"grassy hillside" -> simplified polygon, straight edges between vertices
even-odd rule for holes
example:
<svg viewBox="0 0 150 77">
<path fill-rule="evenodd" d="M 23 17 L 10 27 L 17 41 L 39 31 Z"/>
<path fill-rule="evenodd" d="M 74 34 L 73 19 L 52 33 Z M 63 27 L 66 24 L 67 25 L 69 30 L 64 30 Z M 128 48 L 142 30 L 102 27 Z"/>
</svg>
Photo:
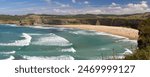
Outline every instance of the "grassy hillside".
<svg viewBox="0 0 150 77">
<path fill-rule="evenodd" d="M 1 15 L 0 16 L 0 23 L 13 24 L 11 23 L 22 25 L 33 25 L 42 24 L 57 25 L 61 25 L 78 24 L 82 24 L 95 25 L 99 25 L 116 26 L 120 26 L 129 27 L 137 29 L 140 22 L 141 22 L 145 19 L 150 16 L 150 13 L 142 13 L 144 14 L 139 14 L 123 15 L 105 15 L 99 14 L 101 15 L 87 14 L 71 15 L 51 15 L 41 14 L 39 15 L 35 14 L 31 14 L 20 16 Z"/>
<path fill-rule="evenodd" d="M 150 60 L 150 18 L 149 18 L 145 20 L 140 24 L 141 25 L 137 28 L 139 29 L 139 33 L 138 46 L 139 49 L 135 51 L 133 55 L 126 56 L 125 60 L 126 59 L 130 59 L 129 60 L 131 59 L 136 60 L 134 59 L 143 60 Z"/>
</svg>

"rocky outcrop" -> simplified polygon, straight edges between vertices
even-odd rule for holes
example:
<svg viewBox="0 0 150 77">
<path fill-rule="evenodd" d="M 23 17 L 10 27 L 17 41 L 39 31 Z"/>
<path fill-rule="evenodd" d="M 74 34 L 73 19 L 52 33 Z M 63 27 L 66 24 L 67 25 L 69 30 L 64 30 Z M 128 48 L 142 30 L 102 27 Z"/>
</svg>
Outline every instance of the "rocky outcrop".
<svg viewBox="0 0 150 77">
<path fill-rule="evenodd" d="M 150 49 L 150 18 L 142 22 L 138 29 L 139 29 L 139 34 L 138 45 L 139 49 L 143 49 L 148 48 Z"/>
<path fill-rule="evenodd" d="M 30 15 L 28 16 L 27 16 L 23 19 L 19 21 L 20 23 L 20 25 L 35 25 L 42 24 L 42 20 L 41 16 L 35 15 Z"/>
<path fill-rule="evenodd" d="M 149 16 L 149 13 L 147 13 L 143 15 L 134 15 L 132 16 L 133 15 L 123 16 L 111 16 L 107 15 L 103 16 L 97 15 L 77 15 L 69 16 L 65 15 L 67 16 L 55 15 L 33 15 L 35 14 L 20 16 L 0 16 L 0 23 L 12 24 L 25 25 L 35 25 L 42 24 L 57 25 L 61 25 L 78 24 L 82 24 L 95 25 L 99 26 L 99 25 L 116 26 L 120 26 L 129 27 L 137 29 L 140 22 L 144 20 L 142 18 L 138 18 L 141 17 Z M 140 16 L 138 17 L 137 19 L 137 16 Z"/>
</svg>

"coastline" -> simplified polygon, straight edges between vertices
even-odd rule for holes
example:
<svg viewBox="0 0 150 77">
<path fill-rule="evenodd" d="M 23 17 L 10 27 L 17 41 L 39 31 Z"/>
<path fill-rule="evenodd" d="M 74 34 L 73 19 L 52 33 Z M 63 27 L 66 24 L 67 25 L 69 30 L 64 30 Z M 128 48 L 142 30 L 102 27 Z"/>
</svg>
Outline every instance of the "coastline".
<svg viewBox="0 0 150 77">
<path fill-rule="evenodd" d="M 130 39 L 131 40 L 138 40 L 139 35 L 138 34 L 139 31 L 135 29 L 123 27 L 110 26 L 100 25 L 83 25 L 85 24 L 81 25 L 55 25 L 41 24 L 37 24 L 32 26 L 36 26 L 51 27 L 60 27 L 69 28 L 73 28 L 87 30 L 93 30 L 99 32 L 103 32 L 111 34 L 125 37 Z"/>
<path fill-rule="evenodd" d="M 69 28 L 73 28 L 87 30 L 93 30 L 99 32 L 103 32 L 116 35 L 126 37 L 132 40 L 138 40 L 138 30 L 130 28 L 122 27 L 109 26 L 99 25 L 44 25 L 47 26 L 60 27 Z M 40 26 L 42 25 L 37 25 Z"/>
</svg>

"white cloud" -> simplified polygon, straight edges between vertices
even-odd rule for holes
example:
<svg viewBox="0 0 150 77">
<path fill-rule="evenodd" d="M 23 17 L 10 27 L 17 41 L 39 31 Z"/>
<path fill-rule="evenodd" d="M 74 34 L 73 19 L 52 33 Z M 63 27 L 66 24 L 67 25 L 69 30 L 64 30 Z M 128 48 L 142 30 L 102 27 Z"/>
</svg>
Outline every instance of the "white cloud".
<svg viewBox="0 0 150 77">
<path fill-rule="evenodd" d="M 72 0 L 72 3 L 76 3 L 76 0 Z"/>
<path fill-rule="evenodd" d="M 70 7 L 70 5 L 68 4 L 64 4 L 59 2 L 55 2 L 55 4 L 59 5 L 61 7 Z"/>
<path fill-rule="evenodd" d="M 114 7 L 120 5 L 113 2 L 110 6 Z"/>
<path fill-rule="evenodd" d="M 129 9 L 130 8 L 148 8 L 148 6 L 147 2 L 143 1 L 139 4 L 136 4 L 130 3 L 127 5 Z"/>
<path fill-rule="evenodd" d="M 84 4 L 89 4 L 89 2 L 88 1 L 84 1 Z"/>
<path fill-rule="evenodd" d="M 59 7 L 52 9 L 54 10 L 48 10 L 50 11 L 45 13 L 56 14 L 131 14 L 138 13 L 142 13 L 150 11 L 149 7 L 148 6 L 147 2 L 143 1 L 142 2 L 134 4 L 135 3 L 130 3 L 125 5 L 121 5 L 114 3 L 111 4 L 107 6 L 99 7 L 101 6 L 97 7 L 91 6 L 80 8 L 78 8 L 72 7 L 66 4 L 58 3 L 56 4 L 61 6 L 58 8 Z M 61 8 L 63 7 L 68 7 L 66 8 Z"/>
<path fill-rule="evenodd" d="M 102 11 L 98 13 L 103 14 L 130 14 L 139 13 L 150 12 L 150 7 L 149 7 L 147 2 L 146 1 L 142 1 L 139 3 L 131 3 L 124 5 L 120 5 L 113 2 L 112 4 L 108 5 L 108 8 L 107 6 L 101 7 L 94 7 L 96 8 L 92 7 L 95 9 L 100 10 Z M 93 11 L 93 15 L 95 12 L 96 11 Z M 93 10 L 92 8 L 91 10 Z"/>
<path fill-rule="evenodd" d="M 14 14 L 26 14 L 30 13 L 43 14 L 88 14 L 86 13 L 91 14 L 130 14 L 139 13 L 150 12 L 150 7 L 149 7 L 147 2 L 146 1 L 142 1 L 138 3 L 129 3 L 125 5 L 123 5 L 115 3 L 114 2 L 109 5 L 101 6 L 94 6 L 90 5 L 90 3 L 85 1 L 85 0 L 84 1 L 84 2 L 81 3 L 84 4 L 82 3 L 87 4 L 90 6 L 84 5 L 84 7 L 78 8 L 71 6 L 71 5 L 58 2 L 55 2 L 51 0 L 43 0 L 47 2 L 47 3 L 51 3 L 47 6 L 36 6 L 23 8 L 13 9 L 13 7 L 6 8 L 2 8 L 2 6 L 0 9 L 1 13 Z M 76 0 L 72 0 L 72 2 L 76 3 Z"/>
</svg>

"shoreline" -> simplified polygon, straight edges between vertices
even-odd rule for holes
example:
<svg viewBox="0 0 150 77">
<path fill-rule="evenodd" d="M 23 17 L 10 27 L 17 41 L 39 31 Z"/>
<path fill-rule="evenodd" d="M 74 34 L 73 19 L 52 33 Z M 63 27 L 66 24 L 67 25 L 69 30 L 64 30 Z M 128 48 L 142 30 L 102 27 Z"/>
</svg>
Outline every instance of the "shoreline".
<svg viewBox="0 0 150 77">
<path fill-rule="evenodd" d="M 138 30 L 130 28 L 122 27 L 111 26 L 97 25 L 46 25 L 44 26 L 51 27 L 49 26 L 54 27 L 60 27 L 69 28 L 73 28 L 87 30 L 93 30 L 99 32 L 103 32 L 115 35 L 126 37 L 132 40 L 138 40 L 138 36 L 139 38 L 138 34 Z M 40 25 L 36 25 L 39 26 L 43 26 L 44 24 Z"/>
<path fill-rule="evenodd" d="M 104 32 L 110 34 L 121 36 L 128 38 L 131 40 L 138 40 L 139 35 L 138 34 L 139 31 L 135 29 L 123 27 L 112 26 L 98 25 L 84 25 L 86 24 L 80 25 L 55 25 L 41 24 L 35 24 L 37 25 L 31 25 L 34 26 L 51 27 L 57 27 L 72 28 L 78 29 L 89 30 L 93 30 L 97 32 Z"/>
</svg>

